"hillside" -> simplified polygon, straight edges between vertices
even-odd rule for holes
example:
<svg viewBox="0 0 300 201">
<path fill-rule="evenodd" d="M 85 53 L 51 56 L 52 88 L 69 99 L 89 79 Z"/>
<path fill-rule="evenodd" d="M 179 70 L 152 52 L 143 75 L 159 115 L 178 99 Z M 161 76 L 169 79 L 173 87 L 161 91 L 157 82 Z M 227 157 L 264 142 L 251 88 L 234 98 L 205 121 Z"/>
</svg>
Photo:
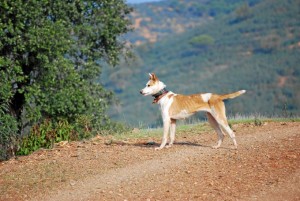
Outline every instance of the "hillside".
<svg viewBox="0 0 300 201">
<path fill-rule="evenodd" d="M 229 115 L 238 113 L 245 114 L 283 115 L 287 116 L 300 114 L 300 78 L 299 62 L 300 48 L 300 9 L 300 1 L 265 0 L 257 2 L 250 1 L 246 4 L 242 3 L 231 12 L 223 12 L 205 23 L 195 25 L 194 29 L 188 28 L 180 34 L 173 31 L 157 42 L 146 43 L 135 48 L 136 60 L 128 64 L 124 64 L 117 68 L 104 73 L 106 86 L 114 90 L 120 102 L 111 112 L 112 118 L 134 125 L 155 125 L 160 122 L 160 113 L 157 106 L 151 104 L 153 98 L 140 96 L 138 92 L 143 87 L 148 78 L 148 72 L 156 72 L 159 77 L 166 84 L 168 89 L 183 94 L 203 92 L 226 93 L 241 89 L 247 89 L 247 94 L 226 103 Z M 213 5 L 207 4 L 203 0 L 202 4 L 209 6 L 221 5 L 225 9 L 229 4 L 215 0 Z M 178 6 L 179 11 L 184 6 Z M 167 4 L 165 0 L 162 6 Z M 142 4 L 141 6 L 150 6 Z"/>
<path fill-rule="evenodd" d="M 159 41 L 172 34 L 178 34 L 183 33 L 190 29 L 206 23 L 208 23 L 218 16 L 231 12 L 245 1 L 243 0 L 232 0 L 228 1 L 214 0 L 187 0 L 183 1 L 177 0 L 165 0 L 158 2 L 148 3 L 133 5 L 134 11 L 131 15 L 131 18 L 135 31 L 126 36 L 133 44 L 138 45 L 144 44 L 148 42 L 153 43 Z M 252 5 L 258 0 L 253 0 L 249 3 Z"/>
</svg>

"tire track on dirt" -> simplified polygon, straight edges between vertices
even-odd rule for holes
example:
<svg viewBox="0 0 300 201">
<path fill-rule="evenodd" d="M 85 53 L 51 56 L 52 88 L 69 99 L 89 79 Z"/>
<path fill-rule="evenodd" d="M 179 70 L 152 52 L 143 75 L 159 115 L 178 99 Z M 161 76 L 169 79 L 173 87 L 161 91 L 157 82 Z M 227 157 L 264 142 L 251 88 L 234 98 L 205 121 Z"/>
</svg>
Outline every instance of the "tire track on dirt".
<svg viewBox="0 0 300 201">
<path fill-rule="evenodd" d="M 140 178 L 148 178 L 154 175 L 163 174 L 169 171 L 169 168 L 179 166 L 185 161 L 187 156 L 195 155 L 196 153 L 198 156 L 199 149 L 185 149 L 183 150 L 177 150 L 173 153 L 169 153 L 166 155 L 157 159 L 148 160 L 141 163 L 132 165 L 122 168 L 110 171 L 104 174 L 95 176 L 92 178 L 88 178 L 81 182 L 73 186 L 72 189 L 64 190 L 54 193 L 45 199 L 40 197 L 32 200 L 46 200 L 53 201 L 55 200 L 60 201 L 65 200 L 63 201 L 71 200 L 69 201 L 80 200 L 88 200 L 90 196 L 100 192 L 104 192 L 108 191 L 123 183 L 131 184 L 135 182 Z M 206 149 L 201 150 L 205 152 L 209 152 L 212 150 Z"/>
</svg>

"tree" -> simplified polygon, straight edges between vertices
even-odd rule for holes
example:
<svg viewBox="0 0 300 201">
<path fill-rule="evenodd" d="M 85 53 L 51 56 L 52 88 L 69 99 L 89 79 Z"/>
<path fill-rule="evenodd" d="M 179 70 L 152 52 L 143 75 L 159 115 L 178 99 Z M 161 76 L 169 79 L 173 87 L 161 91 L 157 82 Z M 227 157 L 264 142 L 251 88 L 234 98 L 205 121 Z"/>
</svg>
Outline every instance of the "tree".
<svg viewBox="0 0 300 201">
<path fill-rule="evenodd" d="M 240 22 L 244 20 L 245 20 L 251 16 L 251 11 L 249 6 L 248 3 L 246 3 L 236 9 L 235 14 L 236 14 L 236 18 L 235 20 L 236 22 Z"/>
<path fill-rule="evenodd" d="M 189 43 L 196 47 L 203 48 L 205 48 L 214 44 L 214 42 L 215 42 L 213 37 L 209 35 L 203 34 L 202 35 L 196 36 L 191 39 L 190 39 Z"/>
<path fill-rule="evenodd" d="M 71 122 L 75 120 L 78 115 L 86 115 L 91 116 L 95 124 L 104 126 L 107 119 L 105 111 L 112 98 L 112 93 L 104 89 L 102 85 L 95 81 L 99 78 L 102 64 L 107 63 L 115 66 L 119 61 L 119 56 L 127 53 L 128 49 L 125 42 L 120 39 L 121 35 L 131 30 L 129 21 L 126 16 L 131 12 L 131 8 L 127 6 L 123 0 L 70 0 L 66 1 L 52 0 L 29 1 L 19 0 L 1 0 L 0 6 L 0 124 L 4 123 L 3 119 L 13 121 L 12 125 L 18 125 L 16 129 L 5 133 L 11 136 L 16 130 L 19 135 L 25 132 L 27 127 L 42 121 L 46 118 L 57 119 L 64 118 Z M 4 132 L 0 129 L 0 138 Z"/>
</svg>

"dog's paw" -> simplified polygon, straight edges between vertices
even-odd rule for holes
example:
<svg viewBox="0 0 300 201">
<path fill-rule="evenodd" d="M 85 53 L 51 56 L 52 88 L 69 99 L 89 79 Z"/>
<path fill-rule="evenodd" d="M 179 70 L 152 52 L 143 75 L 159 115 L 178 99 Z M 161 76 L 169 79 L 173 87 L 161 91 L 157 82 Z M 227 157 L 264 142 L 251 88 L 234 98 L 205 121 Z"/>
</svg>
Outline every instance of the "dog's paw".
<svg viewBox="0 0 300 201">
<path fill-rule="evenodd" d="M 155 151 L 161 150 L 163 148 L 159 147 L 157 147 L 156 146 Z"/>
<path fill-rule="evenodd" d="M 172 144 L 168 145 L 167 144 L 166 148 L 171 148 L 172 146 Z"/>
<path fill-rule="evenodd" d="M 210 147 L 214 148 L 212 149 L 217 149 L 221 146 L 215 145 Z"/>
<path fill-rule="evenodd" d="M 231 149 L 236 150 L 237 150 L 237 145 L 233 145 L 231 148 Z"/>
</svg>

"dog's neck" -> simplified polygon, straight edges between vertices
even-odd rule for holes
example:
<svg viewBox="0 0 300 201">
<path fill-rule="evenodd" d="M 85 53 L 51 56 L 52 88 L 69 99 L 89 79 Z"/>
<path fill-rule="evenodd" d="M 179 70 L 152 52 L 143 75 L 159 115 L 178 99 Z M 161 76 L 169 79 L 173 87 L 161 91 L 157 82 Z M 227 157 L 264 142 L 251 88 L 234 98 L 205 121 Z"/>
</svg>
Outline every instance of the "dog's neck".
<svg viewBox="0 0 300 201">
<path fill-rule="evenodd" d="M 159 100 L 166 95 L 169 91 L 164 88 L 157 93 L 151 96 L 155 97 L 154 98 L 154 99 L 152 103 L 155 104 L 153 103 L 158 103 Z"/>
</svg>

